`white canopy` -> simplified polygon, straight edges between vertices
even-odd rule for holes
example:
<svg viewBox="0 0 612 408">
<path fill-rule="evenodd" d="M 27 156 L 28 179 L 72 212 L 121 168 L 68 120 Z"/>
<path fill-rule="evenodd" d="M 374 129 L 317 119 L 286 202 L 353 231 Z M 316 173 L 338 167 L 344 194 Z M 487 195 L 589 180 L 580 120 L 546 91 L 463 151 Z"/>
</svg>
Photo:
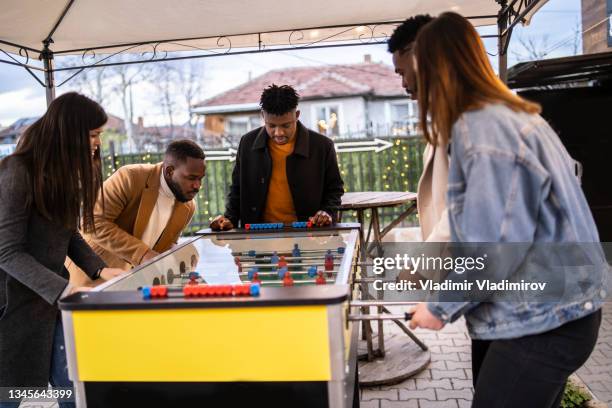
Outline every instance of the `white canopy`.
<svg viewBox="0 0 612 408">
<path fill-rule="evenodd" d="M 474 25 L 495 24 L 500 5 L 493 0 L 238 0 L 3 0 L 0 4 L 0 49 L 17 54 L 21 46 L 30 48 L 29 56 L 36 57 L 34 50 L 42 51 L 44 39 L 52 32 L 50 49 L 55 53 L 80 53 L 84 50 L 127 44 L 166 42 L 158 50 L 174 51 L 198 48 L 205 49 L 246 47 L 253 46 L 262 48 L 280 45 L 361 39 L 366 42 L 374 37 L 389 35 L 393 27 L 374 23 L 398 22 L 412 15 L 423 13 L 436 15 L 444 11 L 455 11 L 469 17 L 487 17 L 473 19 Z M 151 45 L 133 48 L 129 51 L 151 50 Z M 114 48 L 107 48 L 96 51 L 100 53 L 110 52 Z M 114 50 L 126 48 L 116 46 Z"/>
</svg>

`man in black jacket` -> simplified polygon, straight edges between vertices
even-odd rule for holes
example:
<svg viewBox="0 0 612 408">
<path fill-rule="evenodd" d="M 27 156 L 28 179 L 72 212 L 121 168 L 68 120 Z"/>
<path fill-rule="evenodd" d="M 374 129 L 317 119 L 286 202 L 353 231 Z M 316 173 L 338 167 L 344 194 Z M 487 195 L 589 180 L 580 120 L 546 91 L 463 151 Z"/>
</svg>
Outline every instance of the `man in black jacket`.
<svg viewBox="0 0 612 408">
<path fill-rule="evenodd" d="M 295 90 L 287 85 L 280 86 L 272 85 L 264 90 L 261 96 L 260 104 L 265 125 L 244 135 L 240 141 L 225 213 L 215 218 L 209 227 L 214 230 L 228 230 L 235 226 L 253 223 L 272 222 L 312 221 L 316 226 L 325 226 L 334 222 L 344 189 L 338 166 L 333 142 L 327 137 L 308 129 L 298 121 L 300 112 L 297 108 L 299 97 Z"/>
</svg>

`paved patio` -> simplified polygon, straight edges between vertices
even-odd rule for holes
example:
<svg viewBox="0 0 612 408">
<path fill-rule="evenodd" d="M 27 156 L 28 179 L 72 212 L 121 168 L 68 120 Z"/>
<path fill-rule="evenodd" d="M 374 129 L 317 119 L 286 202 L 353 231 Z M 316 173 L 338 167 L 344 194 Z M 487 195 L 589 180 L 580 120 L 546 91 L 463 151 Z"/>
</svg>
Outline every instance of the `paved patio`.
<svg viewBox="0 0 612 408">
<path fill-rule="evenodd" d="M 612 406 L 612 303 L 605 303 L 603 310 L 603 316 L 597 344 L 595 349 L 587 362 L 577 373 L 580 378 L 588 387 L 591 391 L 599 400 Z"/>
<path fill-rule="evenodd" d="M 361 394 L 361 408 L 457 408 L 470 407 L 473 394 L 470 341 L 465 326 L 465 320 L 461 319 L 456 322 L 446 326 L 442 331 L 436 332 L 418 329 L 416 333 L 431 349 L 431 363 L 427 368 L 416 376 L 397 385 L 362 389 Z M 600 401 L 612 405 L 612 302 L 604 305 L 604 313 L 598 343 L 588 362 L 578 371 L 578 375 Z M 390 322 L 386 330 L 396 330 Z"/>
</svg>

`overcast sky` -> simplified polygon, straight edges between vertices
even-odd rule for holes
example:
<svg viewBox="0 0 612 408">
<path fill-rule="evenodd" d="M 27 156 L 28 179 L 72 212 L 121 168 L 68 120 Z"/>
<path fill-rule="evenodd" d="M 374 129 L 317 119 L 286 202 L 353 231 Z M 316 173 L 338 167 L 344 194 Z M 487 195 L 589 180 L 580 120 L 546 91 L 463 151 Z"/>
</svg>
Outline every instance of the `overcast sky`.
<svg viewBox="0 0 612 408">
<path fill-rule="evenodd" d="M 371 54 L 372 61 L 391 64 L 391 56 L 387 53 L 385 45 L 370 45 L 327 49 L 303 50 L 234 56 L 223 56 L 204 59 L 204 78 L 202 98 L 207 98 L 236 86 L 248 80 L 249 76 L 255 77 L 273 69 L 294 66 L 314 66 L 318 65 L 362 62 L 365 54 Z M 546 57 L 557 57 L 571 54 L 574 46 L 573 33 L 576 28 L 580 29 L 580 0 L 551 0 L 535 15 L 530 26 L 517 28 L 514 33 L 508 56 L 510 66 L 517 62 L 516 53 L 525 53 L 519 41 L 530 39 L 541 49 L 551 51 Z M 7 126 L 19 118 L 39 115 L 45 112 L 46 106 L 44 89 L 22 68 L 0 63 L 0 126 Z M 134 88 L 135 116 L 144 116 L 146 125 L 161 124 L 166 120 L 156 103 L 153 95 L 154 91 L 148 85 Z M 109 112 L 123 117 L 119 101 L 112 101 L 105 107 Z M 491 55 L 496 54 L 496 40 L 490 39 L 485 42 Z M 179 112 L 176 116 L 177 123 L 187 119 L 187 112 Z M 57 89 L 58 94 L 72 90 L 69 83 Z M 481 30 L 482 33 L 491 34 L 496 30 L 492 27 Z M 2 60 L 7 57 L 0 54 Z"/>
</svg>

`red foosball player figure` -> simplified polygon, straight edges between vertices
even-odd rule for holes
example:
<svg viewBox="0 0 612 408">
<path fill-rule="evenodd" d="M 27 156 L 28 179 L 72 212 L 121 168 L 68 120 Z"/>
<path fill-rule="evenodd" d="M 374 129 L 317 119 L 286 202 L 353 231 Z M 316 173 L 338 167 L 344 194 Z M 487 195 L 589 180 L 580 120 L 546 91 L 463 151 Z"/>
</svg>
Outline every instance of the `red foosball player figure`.
<svg viewBox="0 0 612 408">
<path fill-rule="evenodd" d="M 281 256 L 278 262 L 278 268 L 286 267 L 288 264 L 288 262 L 286 261 L 284 256 Z"/>
<path fill-rule="evenodd" d="M 253 278 L 251 279 L 251 283 L 257 283 L 261 285 L 261 280 L 258 275 L 258 272 L 256 272 L 253 274 Z"/>
<path fill-rule="evenodd" d="M 291 273 L 287 271 L 283 279 L 283 286 L 287 287 L 288 286 L 292 286 L 294 285 L 294 281 L 292 277 L 291 278 Z"/>
<path fill-rule="evenodd" d="M 325 268 L 325 271 L 333 271 L 334 267 L 334 262 L 333 255 L 329 254 L 326 254 L 325 256 L 325 260 L 324 264 Z"/>
<path fill-rule="evenodd" d="M 322 271 L 319 271 L 317 274 L 317 276 L 316 281 L 315 281 L 317 285 L 323 285 L 327 283 Z"/>
<path fill-rule="evenodd" d="M 239 257 L 235 257 L 235 263 L 238 268 L 238 272 L 242 272 L 242 267 L 241 262 Z"/>
</svg>

